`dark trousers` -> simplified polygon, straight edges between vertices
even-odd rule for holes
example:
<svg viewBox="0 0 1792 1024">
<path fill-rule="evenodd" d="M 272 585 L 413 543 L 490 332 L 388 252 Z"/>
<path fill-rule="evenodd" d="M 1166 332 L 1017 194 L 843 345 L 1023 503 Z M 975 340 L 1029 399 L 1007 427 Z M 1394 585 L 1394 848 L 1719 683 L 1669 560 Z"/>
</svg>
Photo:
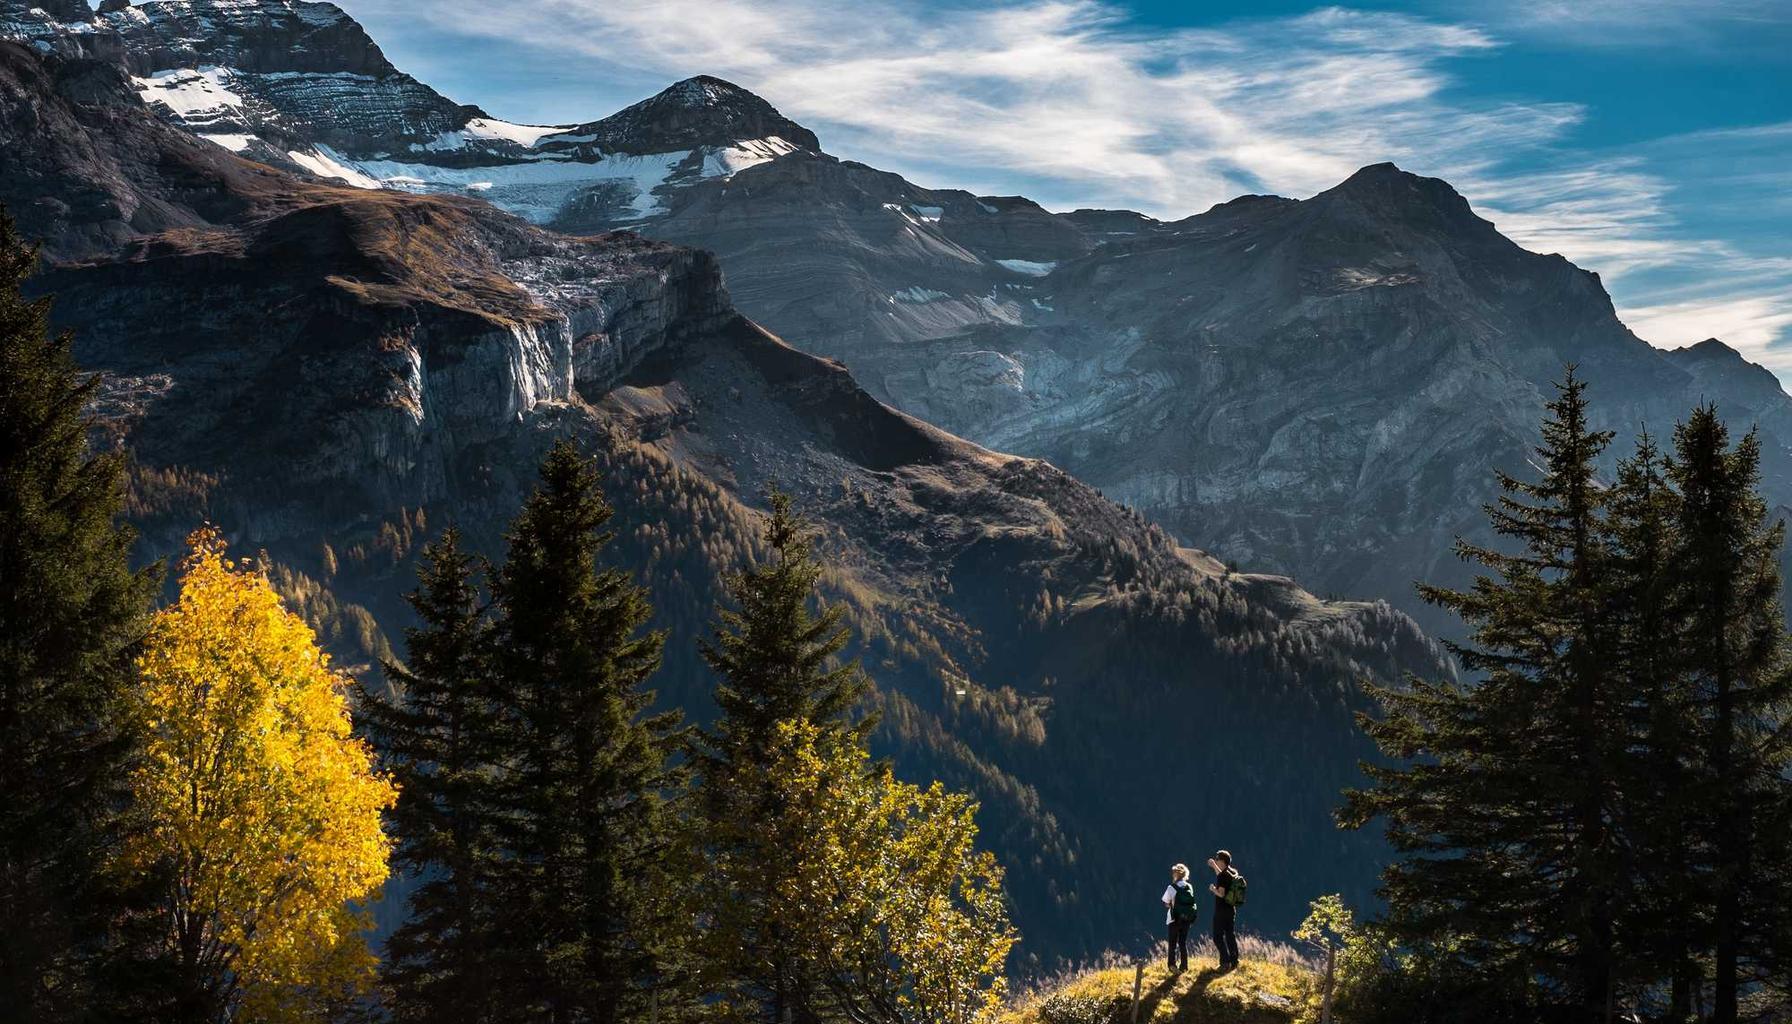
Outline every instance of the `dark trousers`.
<svg viewBox="0 0 1792 1024">
<path fill-rule="evenodd" d="M 1222 905 L 1222 909 L 1217 911 L 1213 920 L 1212 933 L 1216 953 L 1222 966 L 1236 965 L 1239 961 L 1239 950 L 1235 930 L 1235 911 Z"/>
<path fill-rule="evenodd" d="M 1168 926 L 1168 965 L 1170 970 L 1186 969 L 1188 962 L 1188 939 L 1192 921 L 1172 921 Z"/>
</svg>

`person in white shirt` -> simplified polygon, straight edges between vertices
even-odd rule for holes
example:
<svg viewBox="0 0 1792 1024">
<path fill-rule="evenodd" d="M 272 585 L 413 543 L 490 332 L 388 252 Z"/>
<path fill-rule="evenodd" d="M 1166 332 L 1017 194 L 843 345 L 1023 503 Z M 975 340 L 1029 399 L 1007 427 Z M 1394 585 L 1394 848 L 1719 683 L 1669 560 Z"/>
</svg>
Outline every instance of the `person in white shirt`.
<svg viewBox="0 0 1792 1024">
<path fill-rule="evenodd" d="M 1169 970 L 1173 972 L 1188 969 L 1188 935 L 1198 913 L 1195 891 L 1188 879 L 1189 871 L 1185 864 L 1178 863 L 1171 867 L 1171 881 L 1162 894 L 1162 902 L 1166 910 L 1166 924 L 1168 928 L 1168 948 Z"/>
</svg>

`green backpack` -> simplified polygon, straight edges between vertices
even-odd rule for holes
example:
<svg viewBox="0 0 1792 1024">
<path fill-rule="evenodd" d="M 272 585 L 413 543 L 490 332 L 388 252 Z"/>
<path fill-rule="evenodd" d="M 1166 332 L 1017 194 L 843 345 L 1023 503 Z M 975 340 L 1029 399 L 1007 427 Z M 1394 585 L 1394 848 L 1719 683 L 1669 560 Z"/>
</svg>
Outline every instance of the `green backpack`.
<svg viewBox="0 0 1792 1024">
<path fill-rule="evenodd" d="M 1198 911 L 1193 885 L 1185 880 L 1175 884 L 1175 894 L 1173 898 L 1172 917 L 1176 922 L 1192 922 L 1197 919 Z"/>
<path fill-rule="evenodd" d="M 1230 883 L 1226 888 L 1225 902 L 1235 909 L 1245 904 L 1247 896 L 1247 885 L 1245 877 L 1233 870 Z"/>
</svg>

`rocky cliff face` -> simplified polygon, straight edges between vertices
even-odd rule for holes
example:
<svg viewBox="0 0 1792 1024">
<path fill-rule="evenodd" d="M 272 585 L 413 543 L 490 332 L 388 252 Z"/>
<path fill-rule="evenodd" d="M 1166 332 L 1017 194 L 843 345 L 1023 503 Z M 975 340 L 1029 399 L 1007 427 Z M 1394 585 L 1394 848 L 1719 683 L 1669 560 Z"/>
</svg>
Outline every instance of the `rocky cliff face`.
<svg viewBox="0 0 1792 1024">
<path fill-rule="evenodd" d="M 796 351 L 734 311 L 712 256 L 627 234 L 575 238 L 547 233 L 475 199 L 358 189 L 298 178 L 197 140 L 154 116 L 123 66 L 0 43 L 0 200 L 48 243 L 40 287 L 55 294 L 58 323 L 77 332 L 79 359 L 104 374 L 103 429 L 135 453 L 130 503 L 150 554 L 168 553 L 202 517 L 222 523 L 239 548 L 268 553 L 283 587 L 342 656 L 366 664 L 400 623 L 417 547 L 446 521 L 493 554 L 551 439 L 575 435 L 598 457 L 618 512 L 616 558 L 640 571 L 672 640 L 658 685 L 664 697 L 705 715 L 709 683 L 694 649 L 727 573 L 756 549 L 753 506 L 772 483 L 795 492 L 836 566 L 827 585 L 851 615 L 886 718 L 878 741 L 905 772 L 976 790 L 989 840 L 1006 862 L 1028 951 L 1045 963 L 1130 941 L 1139 931 L 1133 891 L 1158 879 L 1162 850 L 1186 848 L 1188 822 L 1161 814 L 1161 779 L 1223 774 L 1232 781 L 1202 803 L 1203 824 L 1284 884 L 1253 902 L 1265 928 L 1290 923 L 1312 892 L 1368 887 L 1375 844 L 1332 832 L 1327 813 L 1364 749 L 1350 722 L 1360 677 L 1442 669 L 1411 621 L 1383 605 L 1322 603 L 1285 578 L 1234 574 L 1046 463 L 985 450 L 880 404 L 840 365 Z M 1230 726 L 1193 744 L 1172 707 L 1223 717 Z"/>
<path fill-rule="evenodd" d="M 1567 362 L 1591 382 L 1598 424 L 1619 431 L 1622 446 L 1642 427 L 1663 436 L 1698 401 L 1714 400 L 1733 421 L 1764 429 L 1768 494 L 1782 504 L 1792 493 L 1791 402 L 1770 376 L 1719 345 L 1700 355 L 1661 352 L 1636 338 L 1620 323 L 1597 277 L 1560 258 L 1529 253 L 1503 237 L 1446 184 L 1378 164 L 1306 202 L 1258 200 L 1227 204 L 1147 238 L 1110 241 L 1041 282 L 1053 314 L 975 345 L 1007 354 L 1019 364 L 1018 386 L 979 388 L 985 395 L 929 407 L 946 426 L 989 443 L 1052 459 L 1187 538 L 1243 565 L 1295 570 L 1322 592 L 1409 601 L 1412 580 L 1463 583 L 1467 570 L 1449 554 L 1455 536 L 1487 539 L 1480 506 L 1494 496 L 1494 470 L 1524 473 L 1542 403 Z M 904 395 L 910 378 L 884 376 L 891 398 L 904 407 L 930 398 Z M 941 358 L 973 347 L 957 338 L 936 345 Z"/>
<path fill-rule="evenodd" d="M 1665 436 L 1696 402 L 1714 400 L 1733 422 L 1763 429 L 1767 493 L 1777 505 L 1792 503 L 1792 402 L 1771 375 L 1715 341 L 1676 353 L 1654 349 L 1624 328 L 1595 274 L 1512 244 L 1447 184 L 1378 164 L 1308 201 L 1249 195 L 1173 224 L 1115 210 L 1053 215 L 1023 202 L 917 188 L 898 177 L 819 154 L 798 154 L 743 171 L 724 188 L 697 187 L 646 231 L 716 252 L 739 305 L 800 346 L 843 360 L 875 396 L 983 444 L 1047 459 L 1232 564 L 1293 574 L 1323 594 L 1389 599 L 1441 632 L 1456 625 L 1415 600 L 1412 582 L 1466 583 L 1467 569 L 1451 553 L 1456 537 L 1487 541 L 1481 506 L 1493 498 L 1495 471 L 1522 472 L 1552 380 L 1571 362 L 1591 381 L 1599 424 L 1620 433 L 1613 459 L 1639 428 Z"/>
</svg>

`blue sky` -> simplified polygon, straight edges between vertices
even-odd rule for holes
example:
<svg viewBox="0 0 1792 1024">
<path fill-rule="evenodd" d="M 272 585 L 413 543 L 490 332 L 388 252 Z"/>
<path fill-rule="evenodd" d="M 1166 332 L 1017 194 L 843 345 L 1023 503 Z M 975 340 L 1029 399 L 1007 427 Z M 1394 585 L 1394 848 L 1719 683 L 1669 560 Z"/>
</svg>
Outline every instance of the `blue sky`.
<svg viewBox="0 0 1792 1024">
<path fill-rule="evenodd" d="M 749 87 L 819 134 L 826 151 L 900 172 L 921 184 L 1029 196 L 1053 208 L 1126 207 L 1173 219 L 1248 191 L 1306 197 L 1381 159 L 1452 181 L 1483 214 L 1528 248 L 1561 254 L 1602 275 L 1624 318 L 1644 339 L 1669 348 L 1717 335 L 1792 381 L 1792 0 L 1417 0 L 1328 7 L 1280 0 L 1252 3 L 1062 0 L 819 3 L 815 0 L 429 0 L 337 0 L 366 25 L 396 63 L 454 98 L 516 122 L 567 123 L 598 118 L 690 74 L 712 73 Z"/>
</svg>

